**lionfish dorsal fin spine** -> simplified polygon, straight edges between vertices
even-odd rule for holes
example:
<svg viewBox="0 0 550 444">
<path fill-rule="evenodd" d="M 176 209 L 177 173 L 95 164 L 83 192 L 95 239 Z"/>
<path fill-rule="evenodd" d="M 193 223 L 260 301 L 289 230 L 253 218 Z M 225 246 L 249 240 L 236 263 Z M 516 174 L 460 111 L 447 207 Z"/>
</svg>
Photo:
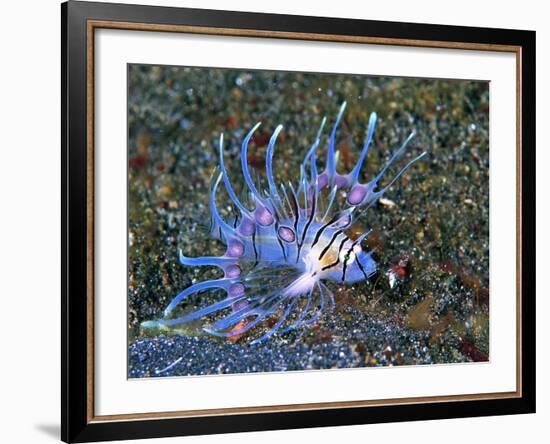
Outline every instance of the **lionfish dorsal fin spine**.
<svg viewBox="0 0 550 444">
<path fill-rule="evenodd" d="M 279 134 L 283 128 L 283 125 L 278 125 L 272 135 L 269 141 L 266 153 L 266 173 L 269 189 L 270 195 L 274 198 L 280 200 L 280 197 L 278 193 L 276 184 L 273 175 L 272 163 L 273 161 L 273 153 L 275 146 L 276 140 Z"/>
<path fill-rule="evenodd" d="M 233 232 L 232 226 L 230 226 L 221 218 L 217 209 L 215 198 L 216 192 L 220 182 L 223 176 L 223 173 L 219 173 L 212 186 L 210 193 L 209 200 L 209 204 L 211 219 L 211 225 L 210 230 L 213 235 L 216 235 L 217 230 L 221 231 L 220 238 L 223 238 L 222 234 L 226 235 Z"/>
<path fill-rule="evenodd" d="M 226 168 L 225 168 L 223 152 L 223 132 L 220 136 L 219 145 L 219 162 L 225 187 L 228 194 L 234 205 L 240 210 L 242 214 L 250 217 L 250 213 L 248 209 L 242 204 L 235 193 L 233 188 L 229 180 Z"/>
<path fill-rule="evenodd" d="M 372 140 L 377 118 L 376 112 L 372 112 L 370 115 L 368 128 L 365 140 L 360 156 L 350 174 L 351 182 L 351 187 L 357 183 L 361 168 L 363 164 L 369 148 L 370 144 Z"/>
<path fill-rule="evenodd" d="M 426 152 L 422 152 L 422 153 L 407 163 L 395 176 L 392 180 L 379 191 L 375 193 L 376 197 L 375 199 L 379 199 L 400 177 L 405 171 L 417 161 L 423 157 L 427 154 Z"/>
<path fill-rule="evenodd" d="M 346 107 L 347 103 L 344 101 L 340 107 L 337 117 L 332 129 L 329 142 L 326 165 L 326 172 L 328 176 L 328 182 L 330 186 L 332 186 L 336 172 L 335 144 L 335 138 L 338 127 Z"/>
<path fill-rule="evenodd" d="M 259 121 L 247 134 L 244 139 L 241 145 L 241 167 L 244 180 L 247 186 L 251 192 L 255 200 L 262 202 L 263 200 L 253 182 L 249 172 L 248 166 L 247 155 L 248 145 L 251 138 L 254 133 L 258 128 L 262 124 Z"/>
<path fill-rule="evenodd" d="M 406 148 L 409 143 L 415 135 L 414 131 L 410 133 L 410 134 L 405 140 L 402 144 L 399 149 L 398 149 L 393 153 L 391 157 L 386 163 L 382 169 L 373 180 L 374 183 L 378 182 L 393 162 Z"/>
</svg>

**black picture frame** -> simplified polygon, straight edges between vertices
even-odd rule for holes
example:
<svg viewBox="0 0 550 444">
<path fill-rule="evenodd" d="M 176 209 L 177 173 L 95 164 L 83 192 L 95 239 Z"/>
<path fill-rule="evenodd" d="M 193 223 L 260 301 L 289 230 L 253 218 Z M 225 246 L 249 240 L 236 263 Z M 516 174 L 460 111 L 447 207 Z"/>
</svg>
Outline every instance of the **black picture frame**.
<svg viewBox="0 0 550 444">
<path fill-rule="evenodd" d="M 298 16 L 70 1 L 61 5 L 62 102 L 62 218 L 62 312 L 61 439 L 66 442 L 82 442 L 299 428 L 528 413 L 535 413 L 535 31 L 526 31 Z M 87 80 L 90 75 L 87 43 L 90 20 L 100 21 L 249 30 L 269 32 L 361 37 L 380 39 L 437 42 L 443 47 L 451 47 L 455 44 L 508 45 L 518 48 L 521 59 L 518 73 L 521 79 L 519 118 L 521 122 L 519 188 L 521 222 L 519 263 L 521 271 L 520 342 L 520 395 L 508 398 L 379 405 L 359 407 L 342 407 L 302 410 L 243 413 L 182 417 L 117 420 L 96 420 L 90 413 L 90 375 L 89 346 L 93 332 L 93 316 L 87 296 L 90 290 L 90 194 L 88 146 L 90 142 Z"/>
</svg>

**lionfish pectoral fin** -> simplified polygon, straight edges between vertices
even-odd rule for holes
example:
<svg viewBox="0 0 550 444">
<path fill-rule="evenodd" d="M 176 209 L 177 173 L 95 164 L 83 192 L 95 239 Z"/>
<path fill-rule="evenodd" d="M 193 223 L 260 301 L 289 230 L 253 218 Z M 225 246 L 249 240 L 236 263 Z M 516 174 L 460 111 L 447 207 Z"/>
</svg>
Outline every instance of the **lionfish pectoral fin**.
<svg viewBox="0 0 550 444">
<path fill-rule="evenodd" d="M 291 267 L 265 267 L 242 277 L 242 281 L 246 288 L 247 297 L 243 299 L 237 310 L 203 328 L 207 333 L 220 337 L 229 337 L 243 334 L 255 327 L 264 329 L 260 331 L 260 336 L 252 340 L 250 344 L 257 344 L 277 333 L 290 317 L 295 314 L 296 308 L 299 304 L 301 295 L 297 295 L 290 291 L 303 275 Z M 267 319 L 272 319 L 275 323 L 270 325 Z M 266 325 L 262 326 L 265 320 Z"/>
<path fill-rule="evenodd" d="M 283 333 L 301 326 L 303 321 L 307 316 L 309 312 L 310 308 L 312 304 L 312 296 L 316 287 L 313 287 L 309 292 L 305 300 L 305 306 L 301 309 L 299 314 L 294 322 L 280 331 Z"/>
<path fill-rule="evenodd" d="M 310 281 L 311 277 L 303 275 L 298 279 L 286 288 L 287 299 L 286 304 L 282 303 L 280 308 L 281 314 L 276 323 L 262 335 L 251 342 L 251 345 L 258 344 L 271 337 L 276 334 L 281 335 L 291 330 L 310 325 L 317 321 L 320 317 L 326 304 L 326 297 L 328 296 L 333 304 L 334 303 L 331 291 L 323 284 L 319 281 Z M 294 288 L 303 288 L 298 293 L 294 293 Z M 307 283 L 305 287 L 303 282 L 298 283 L 300 279 Z"/>
<path fill-rule="evenodd" d="M 141 323 L 141 327 L 144 328 L 170 327 L 185 323 L 204 315 L 205 313 L 199 316 L 193 315 L 197 311 L 186 314 L 180 317 L 174 318 L 169 317 L 172 312 L 179 303 L 191 295 L 204 291 L 216 289 L 225 289 L 227 292 L 233 280 L 223 278 L 225 279 L 210 280 L 194 284 L 178 294 L 170 303 L 163 313 L 163 319 L 146 321 Z M 211 312 L 219 309 L 218 305 L 214 304 L 207 311 Z M 234 300 L 229 301 L 227 299 L 222 302 L 234 303 Z"/>
<path fill-rule="evenodd" d="M 334 304 L 333 293 L 323 283 L 319 281 L 312 287 L 308 293 L 305 293 L 296 299 L 297 306 L 295 310 L 296 316 L 293 322 L 279 331 L 279 335 L 285 333 L 291 330 L 296 329 L 310 325 L 316 322 L 320 317 L 325 306 L 327 297 L 330 301 L 333 308 Z M 262 340 L 272 335 L 271 334 L 269 336 L 263 335 L 265 336 Z"/>
<path fill-rule="evenodd" d="M 170 303 L 164 312 L 164 317 L 168 316 L 179 303 L 185 298 L 191 295 L 202 291 L 214 289 L 226 289 L 230 280 L 224 278 L 224 279 L 209 280 L 195 284 L 187 288 L 176 296 Z"/>
<path fill-rule="evenodd" d="M 179 317 L 171 319 L 164 319 L 156 321 L 150 321 L 142 323 L 142 327 L 156 327 L 163 326 L 167 327 L 181 325 L 208 315 L 228 307 L 236 303 L 242 297 L 236 296 L 229 296 L 218 302 L 211 304 L 206 307 L 196 310 Z"/>
<path fill-rule="evenodd" d="M 180 249 L 178 257 L 181 264 L 187 266 L 215 266 L 223 268 L 226 265 L 235 263 L 235 260 L 236 259 L 222 256 L 218 257 L 214 256 L 186 257 Z"/>
<path fill-rule="evenodd" d="M 266 294 L 262 290 L 255 296 L 250 296 L 243 300 L 243 307 L 203 328 L 203 330 L 212 335 L 222 337 L 241 335 L 263 321 L 275 311 L 281 302 L 281 295 L 279 289 Z M 239 325 L 244 321 L 244 325 Z"/>
<path fill-rule="evenodd" d="M 305 327 L 314 323 L 319 319 L 322 313 L 325 306 L 326 300 L 325 292 L 323 291 L 323 287 L 326 288 L 324 285 L 318 282 L 316 286 L 312 290 L 308 298 L 309 307 L 301 317 L 298 322 L 288 327 L 289 330 L 295 328 Z"/>
<path fill-rule="evenodd" d="M 298 274 L 292 267 L 270 266 L 265 266 L 254 268 L 233 278 L 226 278 L 204 281 L 188 287 L 174 298 L 165 310 L 163 319 L 143 322 L 141 326 L 145 328 L 174 327 L 196 320 L 208 317 L 213 320 L 201 329 L 214 336 L 227 337 L 243 334 L 279 310 L 281 304 L 285 304 L 287 297 L 284 293 L 285 286 L 294 281 Z M 205 299 L 211 302 L 205 306 L 198 307 L 180 316 L 174 316 L 176 307 L 184 300 L 197 293 L 221 289 L 225 291 L 225 297 L 212 303 L 212 297 Z M 184 263 L 192 262 L 196 266 L 198 262 L 211 264 L 221 258 L 183 258 Z"/>
<path fill-rule="evenodd" d="M 250 342 L 251 345 L 257 344 L 261 342 L 275 334 L 280 327 L 286 320 L 293 308 L 296 303 L 296 298 L 292 298 L 286 307 L 281 317 L 277 321 L 274 326 L 269 329 L 266 333 Z"/>
</svg>

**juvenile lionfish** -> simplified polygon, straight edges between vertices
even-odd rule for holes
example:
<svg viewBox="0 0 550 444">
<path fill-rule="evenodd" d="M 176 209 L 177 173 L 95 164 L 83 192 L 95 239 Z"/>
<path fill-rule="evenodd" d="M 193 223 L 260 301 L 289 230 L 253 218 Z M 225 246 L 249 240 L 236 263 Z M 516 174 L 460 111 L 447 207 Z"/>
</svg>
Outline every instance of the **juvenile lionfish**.
<svg viewBox="0 0 550 444">
<path fill-rule="evenodd" d="M 224 277 L 194 284 L 177 295 L 165 309 L 163 319 L 141 323 L 143 327 L 172 327 L 208 316 L 212 321 L 202 329 L 212 335 L 223 337 L 239 336 L 257 326 L 261 333 L 250 344 L 261 342 L 277 333 L 281 334 L 291 329 L 308 326 L 316 322 L 326 305 L 334 306 L 334 295 L 326 283 L 351 284 L 368 279 L 377 269 L 371 253 L 360 246 L 368 231 L 353 239 L 350 230 L 360 208 L 366 209 L 378 200 L 412 164 L 423 156 L 424 152 L 406 164 L 388 184 L 378 190 L 378 183 L 390 165 L 403 151 L 414 134 L 414 130 L 376 176 L 367 183 L 359 183 L 360 171 L 372 139 L 377 115 L 371 112 L 365 141 L 359 159 L 349 174 L 341 175 L 336 172 L 335 135 L 346 106 L 345 101 L 341 106 L 330 135 L 325 170 L 318 173 L 316 150 L 327 118 L 323 119 L 314 142 L 306 154 L 300 168 L 300 178 L 297 184 L 277 184 L 273 178 L 272 161 L 276 140 L 283 127 L 278 125 L 268 143 L 265 162 L 267 181 L 267 188 L 258 189 L 251 177 L 247 161 L 247 148 L 251 138 L 260 125 L 256 123 L 243 140 L 240 155 L 242 174 L 249 192 L 249 207 L 239 199 L 230 181 L 224 162 L 223 133 L 219 140 L 219 169 L 213 178 L 209 200 L 211 216 L 210 235 L 226 244 L 226 252 L 218 257 L 186 257 L 180 250 L 179 259 L 184 266 L 217 266 L 223 271 Z M 187 298 L 199 292 L 222 289 L 226 295 L 219 301 L 179 316 L 174 316 L 174 309 Z M 217 189 L 222 181 L 229 197 L 238 211 L 234 221 L 230 224 L 219 215 L 215 198 Z"/>
</svg>

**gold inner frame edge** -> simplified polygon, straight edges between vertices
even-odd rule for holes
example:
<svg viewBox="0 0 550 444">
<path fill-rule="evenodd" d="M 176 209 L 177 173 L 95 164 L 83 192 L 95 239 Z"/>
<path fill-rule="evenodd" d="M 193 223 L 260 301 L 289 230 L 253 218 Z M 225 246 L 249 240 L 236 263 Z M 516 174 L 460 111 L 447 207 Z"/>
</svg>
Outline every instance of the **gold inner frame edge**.
<svg viewBox="0 0 550 444">
<path fill-rule="evenodd" d="M 91 423 L 210 416 L 288 412 L 397 405 L 519 398 L 522 394 L 521 304 L 522 300 L 521 283 L 522 271 L 521 267 L 522 247 L 521 233 L 522 221 L 521 207 L 522 191 L 521 187 L 522 175 L 521 155 L 522 151 L 522 109 L 521 105 L 522 93 L 522 46 L 463 42 L 459 42 L 322 34 L 245 29 L 139 23 L 117 21 L 87 20 L 87 37 L 86 50 L 87 70 L 86 90 L 87 94 L 87 123 L 86 127 L 87 141 L 86 153 L 87 161 L 87 296 L 87 422 Z M 516 319 L 516 391 L 457 395 L 412 397 L 375 400 L 350 401 L 209 409 L 160 412 L 150 412 L 95 416 L 94 410 L 94 225 L 94 31 L 100 28 L 139 31 L 189 33 L 194 34 L 318 41 L 345 43 L 355 43 L 412 47 L 471 50 L 494 52 L 510 52 L 516 55 Z"/>
</svg>

